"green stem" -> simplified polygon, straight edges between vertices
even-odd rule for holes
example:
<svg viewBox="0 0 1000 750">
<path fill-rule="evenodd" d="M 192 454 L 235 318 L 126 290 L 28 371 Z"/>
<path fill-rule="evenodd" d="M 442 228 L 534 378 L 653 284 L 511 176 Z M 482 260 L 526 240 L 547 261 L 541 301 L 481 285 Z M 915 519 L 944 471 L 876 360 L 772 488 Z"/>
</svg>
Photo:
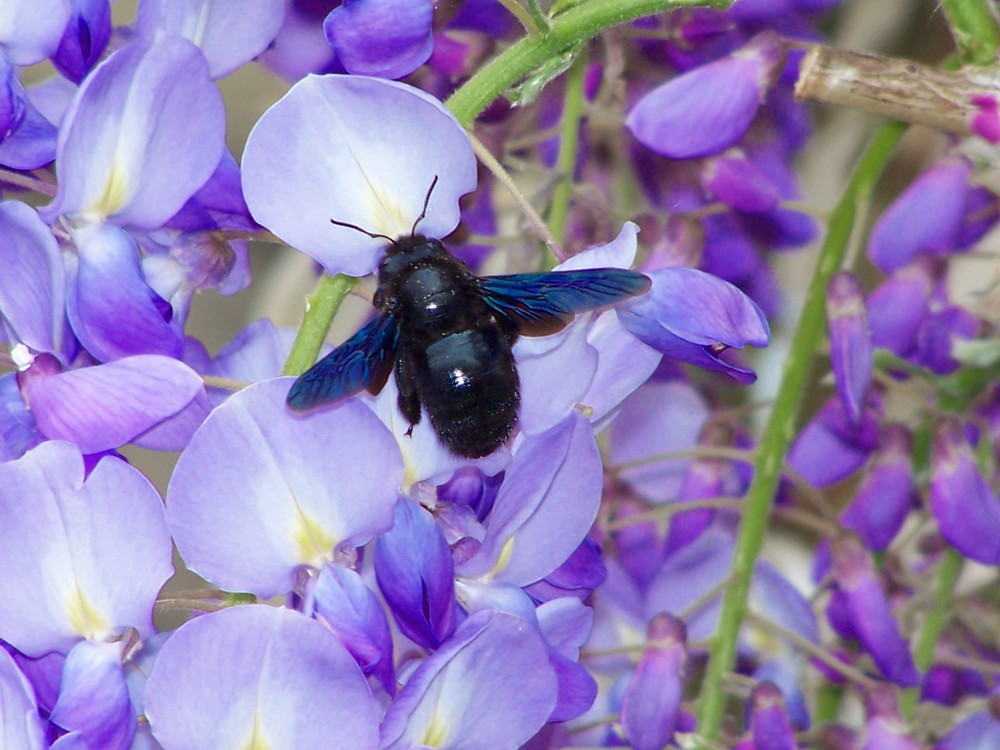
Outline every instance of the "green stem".
<svg viewBox="0 0 1000 750">
<path fill-rule="evenodd" d="M 341 274 L 332 277 L 324 274 L 320 279 L 315 291 L 307 297 L 303 319 L 282 372 L 283 375 L 299 375 L 311 366 L 317 358 L 334 317 L 344 299 L 356 283 L 358 279 Z"/>
<path fill-rule="evenodd" d="M 995 63 L 1000 45 L 1000 26 L 992 8 L 994 4 L 993 0 L 942 0 L 941 5 L 956 41 L 962 61 L 967 64 L 984 65 Z"/>
<path fill-rule="evenodd" d="M 547 24 L 539 25 L 532 13 L 521 5 L 519 0 L 499 0 L 501 5 L 509 12 L 515 16 L 529 34 L 537 35 L 543 33 L 547 28 Z"/>
<path fill-rule="evenodd" d="M 556 170 L 559 180 L 554 191 L 548 215 L 548 227 L 560 246 L 564 244 L 566 220 L 574 181 L 574 173 L 578 156 L 580 124 L 584 113 L 584 86 L 587 63 L 587 54 L 581 53 L 574 61 L 566 75 L 558 154 L 556 164 Z"/>
<path fill-rule="evenodd" d="M 747 612 L 747 599 L 756 562 L 761 550 L 784 459 L 794 436 L 799 414 L 799 408 L 817 343 L 823 340 L 826 289 L 832 276 L 841 267 L 854 224 L 859 202 L 866 200 L 906 125 L 892 121 L 882 126 L 859 161 L 843 195 L 832 212 L 827 232 L 785 363 L 781 383 L 755 458 L 754 471 L 736 544 L 731 575 L 732 583 L 724 594 L 718 628 L 713 644 L 700 700 L 698 730 L 700 736 L 712 741 L 718 733 L 725 702 L 724 677 L 734 664 L 738 634 Z"/>
<path fill-rule="evenodd" d="M 548 60 L 595 36 L 608 28 L 660 12 L 690 6 L 728 8 L 733 0 L 595 0 L 566 11 L 553 20 L 549 32 L 542 36 L 531 36 L 523 38 L 511 46 L 487 65 L 449 98 L 446 104 L 462 125 L 468 129 L 479 114 L 500 95 Z"/>
<path fill-rule="evenodd" d="M 933 605 L 928 612 L 914 650 L 914 662 L 922 674 L 932 665 L 941 633 L 949 619 L 952 594 L 963 567 L 964 559 L 954 548 L 948 547 L 943 554 L 939 564 L 937 585 Z M 900 699 L 900 709 L 904 718 L 909 719 L 919 699 L 920 687 L 906 690 Z"/>
</svg>

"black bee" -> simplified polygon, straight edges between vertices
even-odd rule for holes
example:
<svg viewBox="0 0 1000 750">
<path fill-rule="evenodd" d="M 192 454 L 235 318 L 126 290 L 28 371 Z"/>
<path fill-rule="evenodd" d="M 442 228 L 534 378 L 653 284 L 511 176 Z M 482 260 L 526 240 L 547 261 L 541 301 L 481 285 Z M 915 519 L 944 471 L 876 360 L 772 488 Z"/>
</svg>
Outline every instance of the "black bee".
<svg viewBox="0 0 1000 750">
<path fill-rule="evenodd" d="M 463 262 L 448 253 L 439 240 L 412 233 L 426 212 L 427 202 L 410 235 L 392 239 L 343 222 L 332 222 L 390 242 L 378 271 L 378 286 L 372 301 L 380 313 L 351 338 L 298 377 L 286 399 L 291 409 L 306 410 L 364 390 L 377 395 L 394 369 L 398 390 L 398 407 L 412 428 L 419 423 L 423 406 L 440 440 L 457 455 L 477 458 L 491 453 L 507 440 L 515 424 L 519 402 L 519 379 L 511 348 L 518 335 L 545 336 L 561 330 L 579 313 L 645 293 L 651 282 L 640 273 L 617 268 L 481 277 L 474 275 Z"/>
</svg>

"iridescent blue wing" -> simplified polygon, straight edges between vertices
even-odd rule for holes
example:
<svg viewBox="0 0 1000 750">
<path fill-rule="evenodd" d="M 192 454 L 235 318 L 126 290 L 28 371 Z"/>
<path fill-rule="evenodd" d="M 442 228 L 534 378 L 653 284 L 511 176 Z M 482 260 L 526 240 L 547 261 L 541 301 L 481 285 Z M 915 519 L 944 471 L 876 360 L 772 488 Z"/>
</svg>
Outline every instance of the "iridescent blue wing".
<svg viewBox="0 0 1000 750">
<path fill-rule="evenodd" d="M 327 403 L 333 402 L 366 389 L 376 395 L 383 387 L 393 367 L 399 334 L 399 329 L 394 316 L 383 314 L 375 318 L 356 333 L 353 337 L 321 359 L 296 380 L 289 392 L 286 401 L 293 410 L 306 410 Z"/>
<path fill-rule="evenodd" d="M 640 273 L 623 269 L 604 268 L 545 273 L 538 273 L 485 277 L 479 280 L 484 300 L 503 323 L 521 335 L 542 336 L 557 332 L 570 323 L 576 314 L 615 303 L 647 292 L 651 283 L 649 278 Z"/>
</svg>

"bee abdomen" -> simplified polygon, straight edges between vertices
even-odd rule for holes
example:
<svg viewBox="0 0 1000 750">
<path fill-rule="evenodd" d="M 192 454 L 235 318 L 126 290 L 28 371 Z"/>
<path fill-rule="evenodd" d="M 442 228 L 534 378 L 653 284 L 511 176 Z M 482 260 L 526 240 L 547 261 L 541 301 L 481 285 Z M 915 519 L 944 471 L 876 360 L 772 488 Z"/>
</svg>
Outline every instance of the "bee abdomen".
<svg viewBox="0 0 1000 750">
<path fill-rule="evenodd" d="M 443 442 L 456 454 L 468 457 L 480 457 L 493 452 L 508 438 L 516 422 L 519 399 L 518 378 L 510 346 L 499 327 L 493 324 L 449 334 L 428 345 L 415 372 L 419 394 L 434 427 Z"/>
</svg>

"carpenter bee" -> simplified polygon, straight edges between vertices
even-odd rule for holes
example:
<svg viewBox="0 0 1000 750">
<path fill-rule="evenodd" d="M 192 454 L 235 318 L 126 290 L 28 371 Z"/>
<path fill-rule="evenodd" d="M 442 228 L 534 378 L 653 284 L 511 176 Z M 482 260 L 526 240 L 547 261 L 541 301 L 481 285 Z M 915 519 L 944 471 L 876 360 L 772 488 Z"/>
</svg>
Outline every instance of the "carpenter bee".
<svg viewBox="0 0 1000 750">
<path fill-rule="evenodd" d="M 515 424 L 520 399 L 518 374 L 511 348 L 518 336 L 545 336 L 563 329 L 577 314 L 644 293 L 650 286 L 649 278 L 637 272 L 612 268 L 485 277 L 476 277 L 462 261 L 449 254 L 440 241 L 415 233 L 436 183 L 436 176 L 410 235 L 392 239 L 344 222 L 332 222 L 390 242 L 378 269 L 378 285 L 372 301 L 379 314 L 342 345 L 324 357 L 295 381 L 286 399 L 294 410 L 306 410 L 365 390 L 376 396 L 394 370 L 398 389 L 398 408 L 410 425 L 407 435 L 420 421 L 423 406 L 440 440 L 457 455 L 473 458 L 490 454 L 508 439 Z"/>
</svg>

